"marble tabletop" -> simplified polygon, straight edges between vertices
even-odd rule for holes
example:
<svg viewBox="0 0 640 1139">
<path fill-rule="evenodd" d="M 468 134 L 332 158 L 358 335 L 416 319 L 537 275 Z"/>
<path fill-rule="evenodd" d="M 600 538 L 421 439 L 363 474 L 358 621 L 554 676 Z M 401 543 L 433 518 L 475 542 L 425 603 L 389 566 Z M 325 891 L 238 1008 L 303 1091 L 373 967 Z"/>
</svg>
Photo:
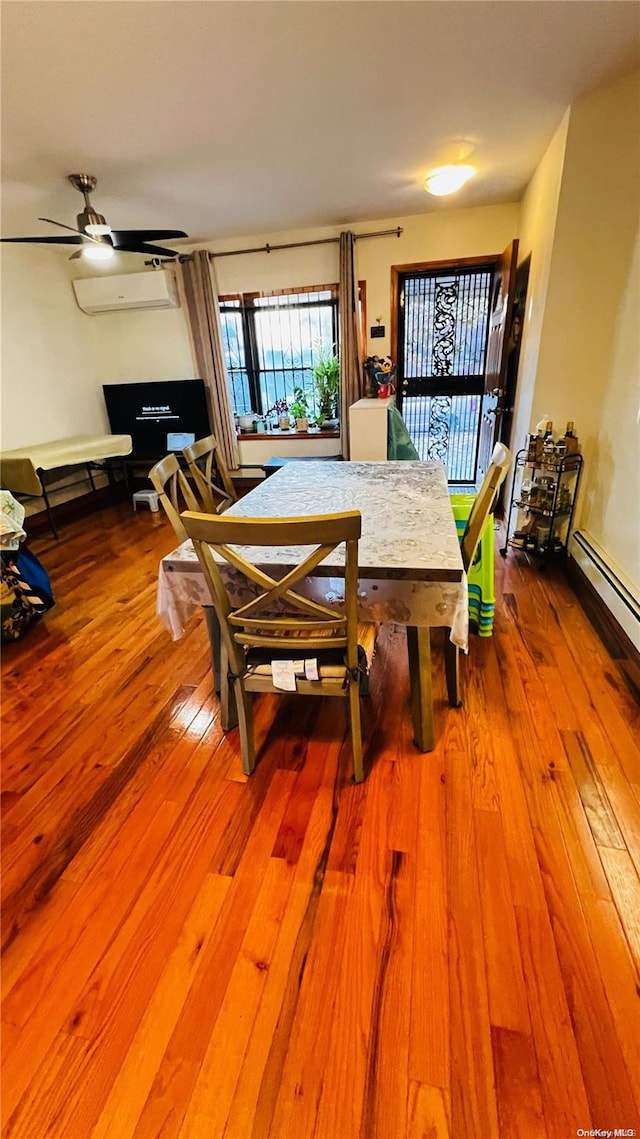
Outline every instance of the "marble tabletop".
<svg viewBox="0 0 640 1139">
<path fill-rule="evenodd" d="M 394 621 L 403 624 L 450 626 L 454 642 L 466 649 L 468 613 L 466 581 L 444 467 L 436 462 L 383 461 L 379 462 L 293 462 L 280 469 L 230 508 L 227 514 L 248 517 L 296 517 L 358 509 L 362 515 L 362 532 L 359 544 L 359 606 L 361 619 Z M 195 605 L 208 603 L 197 557 L 189 540 L 162 559 L 159 582 L 158 615 L 174 636 L 179 636 Z M 340 571 L 345 557 L 340 546 L 315 571 L 309 587 L 329 603 L 333 594 L 340 591 Z M 302 549 L 281 547 L 242 548 L 243 556 L 267 568 L 282 567 L 282 571 L 301 561 Z M 324 586 L 316 580 L 324 576 Z"/>
<path fill-rule="evenodd" d="M 461 581 L 463 568 L 444 466 L 436 462 L 381 461 L 377 462 L 311 462 L 287 464 L 232 506 L 226 514 L 247 517 L 297 517 L 358 509 L 362 517 L 362 530 L 359 546 L 359 567 L 362 576 L 419 580 Z M 270 550 L 261 549 L 260 564 L 295 564 L 299 551 L 278 547 Z M 342 563 L 343 555 L 338 548 L 318 568 L 318 574 L 330 575 L 331 570 Z M 252 550 L 246 547 L 245 554 L 252 561 Z"/>
</svg>

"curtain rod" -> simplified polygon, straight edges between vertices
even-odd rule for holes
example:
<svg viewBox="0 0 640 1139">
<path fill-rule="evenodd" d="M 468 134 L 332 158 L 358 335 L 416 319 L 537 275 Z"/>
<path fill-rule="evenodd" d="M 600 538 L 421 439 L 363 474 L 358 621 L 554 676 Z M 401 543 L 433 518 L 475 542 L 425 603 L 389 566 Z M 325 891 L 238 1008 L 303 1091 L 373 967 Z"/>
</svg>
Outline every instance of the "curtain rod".
<svg viewBox="0 0 640 1139">
<path fill-rule="evenodd" d="M 273 251 L 333 243 L 339 243 L 340 237 L 322 239 L 273 245 L 267 243 L 263 246 L 222 252 L 209 251 L 209 258 L 213 259 L 221 257 L 264 252 L 269 253 Z M 394 235 L 399 238 L 403 233 L 403 227 L 398 226 L 397 228 L 354 235 L 356 241 L 370 238 Z M 192 260 L 190 254 L 179 256 L 179 261 Z"/>
</svg>

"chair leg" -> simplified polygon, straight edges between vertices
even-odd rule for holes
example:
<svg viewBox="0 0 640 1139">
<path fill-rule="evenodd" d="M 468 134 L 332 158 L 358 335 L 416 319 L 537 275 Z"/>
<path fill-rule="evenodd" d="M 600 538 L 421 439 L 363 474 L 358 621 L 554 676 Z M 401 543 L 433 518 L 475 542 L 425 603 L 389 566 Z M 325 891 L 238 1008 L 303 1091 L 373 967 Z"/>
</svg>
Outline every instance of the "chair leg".
<svg viewBox="0 0 640 1139">
<path fill-rule="evenodd" d="M 424 752 L 432 751 L 434 747 L 433 709 L 430 642 L 430 628 L 407 626 L 407 635 L 411 708 L 414 740 L 419 749 Z"/>
<path fill-rule="evenodd" d="M 349 686 L 350 723 L 353 757 L 354 779 L 356 783 L 361 783 L 364 779 L 362 748 L 361 721 L 359 682 L 350 681 Z"/>
<path fill-rule="evenodd" d="M 444 652 L 445 660 L 445 668 L 448 698 L 450 706 L 455 707 L 461 707 L 462 702 L 460 691 L 459 668 L 459 650 L 457 646 L 453 644 L 447 636 L 445 631 L 445 648 Z"/>
<path fill-rule="evenodd" d="M 242 766 L 244 774 L 249 775 L 255 770 L 255 744 L 252 699 L 249 693 L 245 690 L 241 680 L 234 680 L 234 687 L 238 717 L 239 731 L 241 744 Z"/>
<path fill-rule="evenodd" d="M 212 664 L 214 690 L 219 696 L 221 691 L 221 641 L 220 626 L 214 606 L 204 606 L 204 610 L 210 645 Z"/>
<path fill-rule="evenodd" d="M 234 690 L 228 679 L 228 658 L 224 643 L 221 647 L 220 678 L 221 722 L 222 727 L 225 732 L 236 726 L 238 722 L 238 715 Z"/>
</svg>

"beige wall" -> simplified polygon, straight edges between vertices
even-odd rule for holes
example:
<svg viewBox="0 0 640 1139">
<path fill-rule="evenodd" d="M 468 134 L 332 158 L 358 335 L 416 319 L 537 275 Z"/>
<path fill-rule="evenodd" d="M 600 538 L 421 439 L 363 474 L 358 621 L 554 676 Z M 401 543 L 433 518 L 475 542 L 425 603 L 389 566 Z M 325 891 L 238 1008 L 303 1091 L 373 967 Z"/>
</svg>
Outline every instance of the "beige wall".
<svg viewBox="0 0 640 1139">
<path fill-rule="evenodd" d="M 220 252 L 247 247 L 324 239 L 338 236 L 341 228 L 352 229 L 356 234 L 402 227 L 403 235 L 367 239 L 356 243 L 356 266 L 358 278 L 366 281 L 368 327 L 380 316 L 387 330 L 387 337 L 367 341 L 366 352 L 383 354 L 389 351 L 390 297 L 391 265 L 500 253 L 517 234 L 519 217 L 519 204 L 507 204 L 462 210 L 438 208 L 436 212 L 406 217 L 398 217 L 328 228 L 298 230 L 275 234 L 253 234 L 224 241 L 213 240 L 207 244 L 213 250 Z M 314 284 L 337 282 L 339 274 L 338 248 L 335 243 L 295 249 L 220 258 L 215 261 L 219 293 L 263 291 Z"/>
<path fill-rule="evenodd" d="M 532 421 L 532 409 L 541 340 L 546 309 L 547 293 L 553 248 L 569 118 L 567 112 L 552 139 L 524 195 L 521 205 L 519 241 L 519 262 L 531 257 L 526 310 L 523 333 L 511 444 L 514 450 L 521 448 Z"/>
<path fill-rule="evenodd" d="M 640 206 L 640 151 L 637 144 L 640 125 L 640 73 L 589 94 L 571 107 L 531 407 L 531 423 L 547 413 L 561 429 L 569 418 L 575 421 L 585 457 L 585 471 L 575 524 L 594 536 L 640 594 L 640 569 L 637 545 L 629 536 L 638 470 L 637 380 L 637 335 L 633 330 L 636 281 L 632 272 Z"/>
<path fill-rule="evenodd" d="M 75 433 L 103 431 L 106 427 L 101 384 L 192 377 L 194 372 L 183 310 L 142 311 L 86 315 L 77 308 L 70 282 L 73 275 L 94 276 L 95 270 L 68 263 L 65 254 L 20 248 L 4 252 L 5 299 L 3 309 L 5 356 L 3 371 L 7 410 L 2 445 L 7 448 Z M 357 272 L 367 282 L 368 324 L 380 314 L 389 332 L 390 265 L 500 252 L 517 233 L 519 206 L 502 205 L 464 210 L 438 208 L 437 212 L 411 217 L 400 217 L 353 226 L 355 233 L 403 226 L 404 236 L 368 239 L 357 244 Z M 338 281 L 338 248 L 335 243 L 296 249 L 221 258 L 215 262 L 219 292 L 261 291 Z M 340 227 L 254 235 L 207 243 L 217 251 L 338 236 Z M 112 268 L 113 272 L 141 271 L 140 259 L 119 255 Z M 250 453 L 251 444 L 244 443 L 242 462 L 261 461 L 262 443 Z M 370 351 L 388 352 L 388 339 L 370 341 Z M 21 404 L 28 393 L 30 414 L 26 419 Z"/>
<path fill-rule="evenodd" d="M 367 351 L 382 353 L 389 351 L 390 293 L 391 265 L 496 253 L 500 253 L 518 232 L 519 205 L 509 204 L 462 210 L 440 208 L 436 213 L 344 225 L 358 233 L 403 227 L 403 235 L 363 240 L 356 247 L 358 277 L 367 281 L 367 313 L 370 326 L 380 314 L 387 329 L 387 338 L 368 341 Z M 100 349 L 99 368 L 104 382 L 113 382 L 189 376 L 194 374 L 182 312 L 165 312 L 112 313 L 90 318 L 96 325 L 96 336 Z M 219 258 L 214 262 L 219 292 L 270 291 L 308 285 L 334 283 L 339 279 L 338 244 L 326 244 L 294 249 Z M 226 240 L 212 239 L 204 245 L 218 252 L 338 237 L 340 226 L 262 234 L 251 234 Z M 113 271 L 126 272 L 130 265 L 120 263 Z"/>
<path fill-rule="evenodd" d="M 400 224 L 405 228 L 401 239 L 392 237 L 365 241 L 357 245 L 358 275 L 367 281 L 368 326 L 375 323 L 377 316 L 382 315 L 388 337 L 367 341 L 367 351 L 371 354 L 384 354 L 389 352 L 390 292 L 390 271 L 392 265 L 454 259 L 464 257 L 500 254 L 518 234 L 520 208 L 518 203 L 463 210 L 450 209 L 371 225 L 369 229 L 386 228 Z"/>
<path fill-rule="evenodd" d="M 636 236 L 635 247 L 626 289 L 617 318 L 612 350 L 605 376 L 604 395 L 600 410 L 596 443 L 593 449 L 593 468 L 588 482 L 583 512 L 583 527 L 602 549 L 613 567 L 636 595 L 640 595 L 640 231 Z"/>
</svg>

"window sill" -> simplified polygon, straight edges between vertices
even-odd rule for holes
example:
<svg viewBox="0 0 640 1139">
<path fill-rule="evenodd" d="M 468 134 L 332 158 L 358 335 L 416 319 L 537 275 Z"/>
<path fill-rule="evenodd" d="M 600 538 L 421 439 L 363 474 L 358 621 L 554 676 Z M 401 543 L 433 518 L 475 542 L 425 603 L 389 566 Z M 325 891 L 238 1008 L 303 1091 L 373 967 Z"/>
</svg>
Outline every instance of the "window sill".
<svg viewBox="0 0 640 1139">
<path fill-rule="evenodd" d="M 300 432 L 293 430 L 284 431 L 279 429 L 275 429 L 267 432 L 244 432 L 238 433 L 237 437 L 239 442 L 246 441 L 265 441 L 271 439 L 285 440 L 289 439 L 298 440 L 321 439 L 340 439 L 340 430 L 322 430 L 318 428 L 311 428 L 305 432 Z"/>
</svg>

